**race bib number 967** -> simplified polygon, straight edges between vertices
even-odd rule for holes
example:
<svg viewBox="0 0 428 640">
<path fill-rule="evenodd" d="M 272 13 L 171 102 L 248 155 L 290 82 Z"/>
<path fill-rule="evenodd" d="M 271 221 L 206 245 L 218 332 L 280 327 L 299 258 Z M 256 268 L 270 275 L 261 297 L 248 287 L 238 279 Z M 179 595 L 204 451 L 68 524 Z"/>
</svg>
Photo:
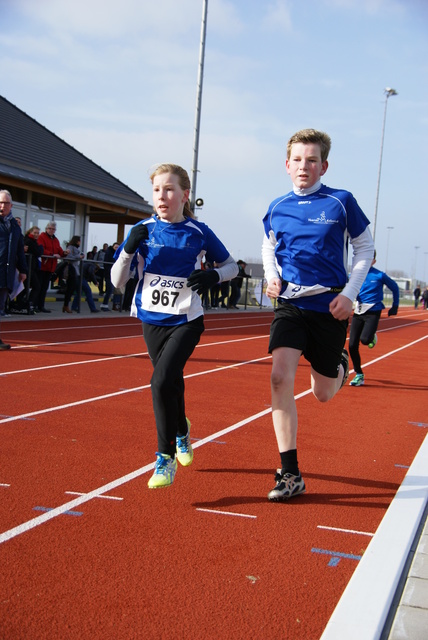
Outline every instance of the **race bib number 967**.
<svg viewBox="0 0 428 640">
<path fill-rule="evenodd" d="M 148 311 L 174 315 L 185 314 L 189 311 L 191 302 L 192 290 L 186 284 L 188 278 L 184 278 L 173 276 L 168 276 L 153 274 L 146 272 L 144 278 L 141 301 L 141 306 Z"/>
</svg>

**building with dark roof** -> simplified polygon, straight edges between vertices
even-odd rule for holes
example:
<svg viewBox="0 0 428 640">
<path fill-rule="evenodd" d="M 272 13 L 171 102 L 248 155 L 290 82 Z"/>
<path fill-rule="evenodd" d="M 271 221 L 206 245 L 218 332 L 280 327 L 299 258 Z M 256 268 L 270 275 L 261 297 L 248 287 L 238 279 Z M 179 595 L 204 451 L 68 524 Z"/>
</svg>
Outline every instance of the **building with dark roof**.
<svg viewBox="0 0 428 640">
<path fill-rule="evenodd" d="M 134 224 L 139 220 L 153 214 L 152 206 L 141 196 L 0 95 L 0 188 L 10 190 L 13 201 L 13 215 L 21 217 L 23 231 L 36 224 L 42 231 L 50 220 L 55 219 L 57 226 L 57 234 L 62 243 L 75 235 L 81 235 L 84 249 L 89 222 L 118 224 L 118 241 L 123 238 L 125 224 Z"/>
</svg>

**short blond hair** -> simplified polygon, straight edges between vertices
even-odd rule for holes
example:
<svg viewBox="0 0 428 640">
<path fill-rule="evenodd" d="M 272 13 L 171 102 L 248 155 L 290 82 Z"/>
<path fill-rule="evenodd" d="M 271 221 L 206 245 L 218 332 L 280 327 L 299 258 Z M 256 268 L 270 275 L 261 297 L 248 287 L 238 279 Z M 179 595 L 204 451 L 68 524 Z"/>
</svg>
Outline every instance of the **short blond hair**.
<svg viewBox="0 0 428 640">
<path fill-rule="evenodd" d="M 308 143 L 319 144 L 321 153 L 321 161 L 324 162 L 327 160 L 331 146 L 331 138 L 326 133 L 312 129 L 303 129 L 292 135 L 287 144 L 287 159 L 289 160 L 291 156 L 291 149 L 293 144 L 297 143 L 310 144 Z"/>
</svg>

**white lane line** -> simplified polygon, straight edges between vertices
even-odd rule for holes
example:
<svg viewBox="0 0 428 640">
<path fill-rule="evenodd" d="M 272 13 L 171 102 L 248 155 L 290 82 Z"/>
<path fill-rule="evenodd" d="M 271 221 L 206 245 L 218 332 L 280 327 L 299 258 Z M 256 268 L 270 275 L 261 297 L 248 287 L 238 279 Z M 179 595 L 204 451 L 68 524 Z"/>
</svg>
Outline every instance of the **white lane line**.
<svg viewBox="0 0 428 640">
<path fill-rule="evenodd" d="M 40 333 L 47 332 L 50 334 L 54 332 L 68 331 L 77 331 L 90 330 L 104 328 L 114 329 L 131 326 L 135 328 L 140 328 L 139 332 L 133 335 L 122 335 L 124 336 L 96 338 L 84 340 L 79 340 L 63 343 L 65 344 L 77 342 L 93 342 L 121 339 L 133 339 L 142 337 L 141 325 L 138 323 L 128 323 L 130 324 L 91 326 L 93 325 L 77 326 L 60 326 L 49 328 L 18 329 L 12 330 L 2 329 L 3 335 Z M 223 322 L 214 327 L 206 327 L 204 333 L 212 331 L 227 330 L 225 331 L 238 330 L 244 328 L 251 328 L 263 326 L 270 326 L 271 322 L 237 324 L 230 326 L 225 326 Z M 19 348 L 30 346 L 49 346 L 56 343 L 36 343 L 33 345 L 20 345 Z M 206 323 L 206 317 L 204 321 Z M 61 341 L 59 344 L 63 344 Z"/>
<path fill-rule="evenodd" d="M 40 525 L 90 500 L 110 491 L 121 485 L 131 481 L 153 469 L 155 464 L 154 462 L 141 468 L 92 491 L 71 501 L 7 531 L 0 535 L 0 544 Z M 270 407 L 212 435 L 201 440 L 193 445 L 194 449 L 204 445 L 229 433 L 237 429 L 266 415 L 272 411 Z M 418 343 L 422 338 L 391 352 L 389 355 L 395 354 L 403 349 Z M 297 399 L 305 396 L 311 393 L 311 388 L 294 397 Z M 213 369 L 213 370 L 197 374 L 193 374 L 185 377 L 191 377 L 221 370 L 219 369 Z M 123 391 L 104 397 L 110 397 L 116 395 L 123 395 L 127 391 Z M 266 359 L 265 357 L 254 361 L 249 361 L 249 363 Z M 73 404 L 82 404 L 91 400 L 89 400 Z M 383 358 L 379 358 L 371 363 L 378 361 Z M 224 367 L 225 370 L 232 367 Z M 42 411 L 36 413 L 45 413 Z"/>
<path fill-rule="evenodd" d="M 327 530 L 338 532 L 341 532 L 351 534 L 362 535 L 372 537 L 376 534 L 372 533 L 360 531 L 342 528 L 331 527 L 329 526 L 317 525 L 317 528 Z"/>
<path fill-rule="evenodd" d="M 133 336 L 123 336 L 103 338 L 82 339 L 65 341 L 46 342 L 30 344 L 26 343 L 21 343 L 13 347 L 14 350 L 31 348 L 32 349 L 61 346 L 80 344 L 103 342 L 110 342 L 119 340 L 141 338 L 141 334 Z M 74 354 L 70 351 L 70 355 Z"/>
<path fill-rule="evenodd" d="M 113 360 L 117 360 L 136 357 L 147 356 L 149 352 L 145 351 L 131 354 L 118 355 L 105 357 L 95 358 L 90 360 L 76 361 L 51 365 L 9 371 L 0 373 L 0 377 L 22 373 L 26 373 L 38 371 L 43 371 L 51 369 L 57 369 L 65 367 L 78 366 L 88 364 L 100 363 Z M 265 339 L 269 336 L 256 336 L 244 338 L 206 343 L 199 344 L 196 348 L 201 348 L 248 341 L 250 340 Z M 29 345 L 32 346 L 63 346 L 67 344 L 81 344 L 84 342 L 93 342 L 102 341 L 100 338 L 99 340 L 95 340 L 68 342 L 69 343 L 62 342 L 39 345 Z M 69 355 L 73 355 L 71 351 Z"/>
<path fill-rule="evenodd" d="M 10 484 L 4 483 L 0 483 L 0 487 L 10 487 Z"/>
<path fill-rule="evenodd" d="M 120 486 L 129 482 L 150 471 L 154 468 L 155 463 L 153 462 L 147 465 L 111 482 L 81 496 L 49 511 L 0 534 L 0 544 L 9 540 L 47 522 L 60 515 L 66 512 L 74 509 L 82 504 L 113 490 Z M 250 417 L 213 434 L 195 444 L 193 448 L 196 448 L 235 430 L 269 413 L 272 409 L 267 409 Z"/>
<path fill-rule="evenodd" d="M 43 371 L 51 369 L 56 369 L 80 365 L 98 363 L 114 360 L 137 357 L 147 355 L 147 352 L 138 352 L 140 353 L 129 354 L 117 356 L 112 356 L 94 359 L 93 360 L 75 361 L 67 363 L 62 363 L 53 365 L 49 365 L 38 367 L 29 368 L 18 370 L 16 370 L 0 373 L 0 377 L 10 376 L 11 375 L 23 373 L 27 373 L 39 371 Z"/>
<path fill-rule="evenodd" d="M 124 499 L 121 497 L 110 496 L 104 495 L 100 495 L 96 497 L 98 498 L 114 500 L 121 501 Z M 88 494 L 83 492 L 65 491 L 65 494 L 70 495 L 84 496 Z"/>
<path fill-rule="evenodd" d="M 139 391 L 150 388 L 150 383 L 139 387 L 122 390 L 81 400 L 47 408 L 36 411 L 9 417 L 0 420 L 0 424 L 16 421 L 39 415 L 41 415 L 68 408 L 74 407 L 93 402 L 115 397 L 129 393 L 133 393 Z M 186 375 L 185 374 L 184 379 L 188 379 L 221 371 L 251 364 L 265 360 L 270 359 L 271 355 L 239 363 Z"/>
<path fill-rule="evenodd" d="M 244 514 L 240 513 L 223 511 L 219 510 L 211 509 L 200 508 L 196 508 L 197 511 L 205 512 L 210 513 L 224 515 L 254 519 L 258 518 L 254 515 Z"/>
<path fill-rule="evenodd" d="M 0 535 L 0 544 L 9 540 L 44 523 L 49 521 L 56 517 L 65 513 L 84 503 L 96 498 L 102 494 L 110 491 L 125 483 L 135 479 L 141 475 L 154 468 L 155 463 L 151 463 L 122 477 L 79 497 L 49 511 L 44 513 L 5 532 Z"/>
</svg>

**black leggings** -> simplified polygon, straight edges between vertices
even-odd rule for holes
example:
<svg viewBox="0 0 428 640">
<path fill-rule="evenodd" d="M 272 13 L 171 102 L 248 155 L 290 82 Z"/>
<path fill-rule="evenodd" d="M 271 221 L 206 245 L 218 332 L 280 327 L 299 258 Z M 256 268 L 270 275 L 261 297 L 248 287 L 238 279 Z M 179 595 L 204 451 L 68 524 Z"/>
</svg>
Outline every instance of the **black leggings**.
<svg viewBox="0 0 428 640">
<path fill-rule="evenodd" d="M 354 314 L 352 319 L 350 331 L 349 344 L 349 351 L 354 367 L 355 373 L 362 374 L 361 359 L 359 351 L 359 345 L 360 341 L 363 345 L 367 345 L 372 342 L 377 329 L 381 312 L 380 310 L 371 312 L 369 311 L 360 315 Z"/>
<path fill-rule="evenodd" d="M 188 430 L 185 411 L 184 391 L 185 389 L 183 373 L 185 365 L 197 344 L 204 330 L 203 315 L 185 324 L 173 326 L 160 326 L 143 323 L 143 334 L 153 366 L 153 374 L 151 380 L 152 399 L 157 431 L 158 443 L 158 452 L 175 457 L 177 435 L 181 436 L 186 434 Z"/>
</svg>

